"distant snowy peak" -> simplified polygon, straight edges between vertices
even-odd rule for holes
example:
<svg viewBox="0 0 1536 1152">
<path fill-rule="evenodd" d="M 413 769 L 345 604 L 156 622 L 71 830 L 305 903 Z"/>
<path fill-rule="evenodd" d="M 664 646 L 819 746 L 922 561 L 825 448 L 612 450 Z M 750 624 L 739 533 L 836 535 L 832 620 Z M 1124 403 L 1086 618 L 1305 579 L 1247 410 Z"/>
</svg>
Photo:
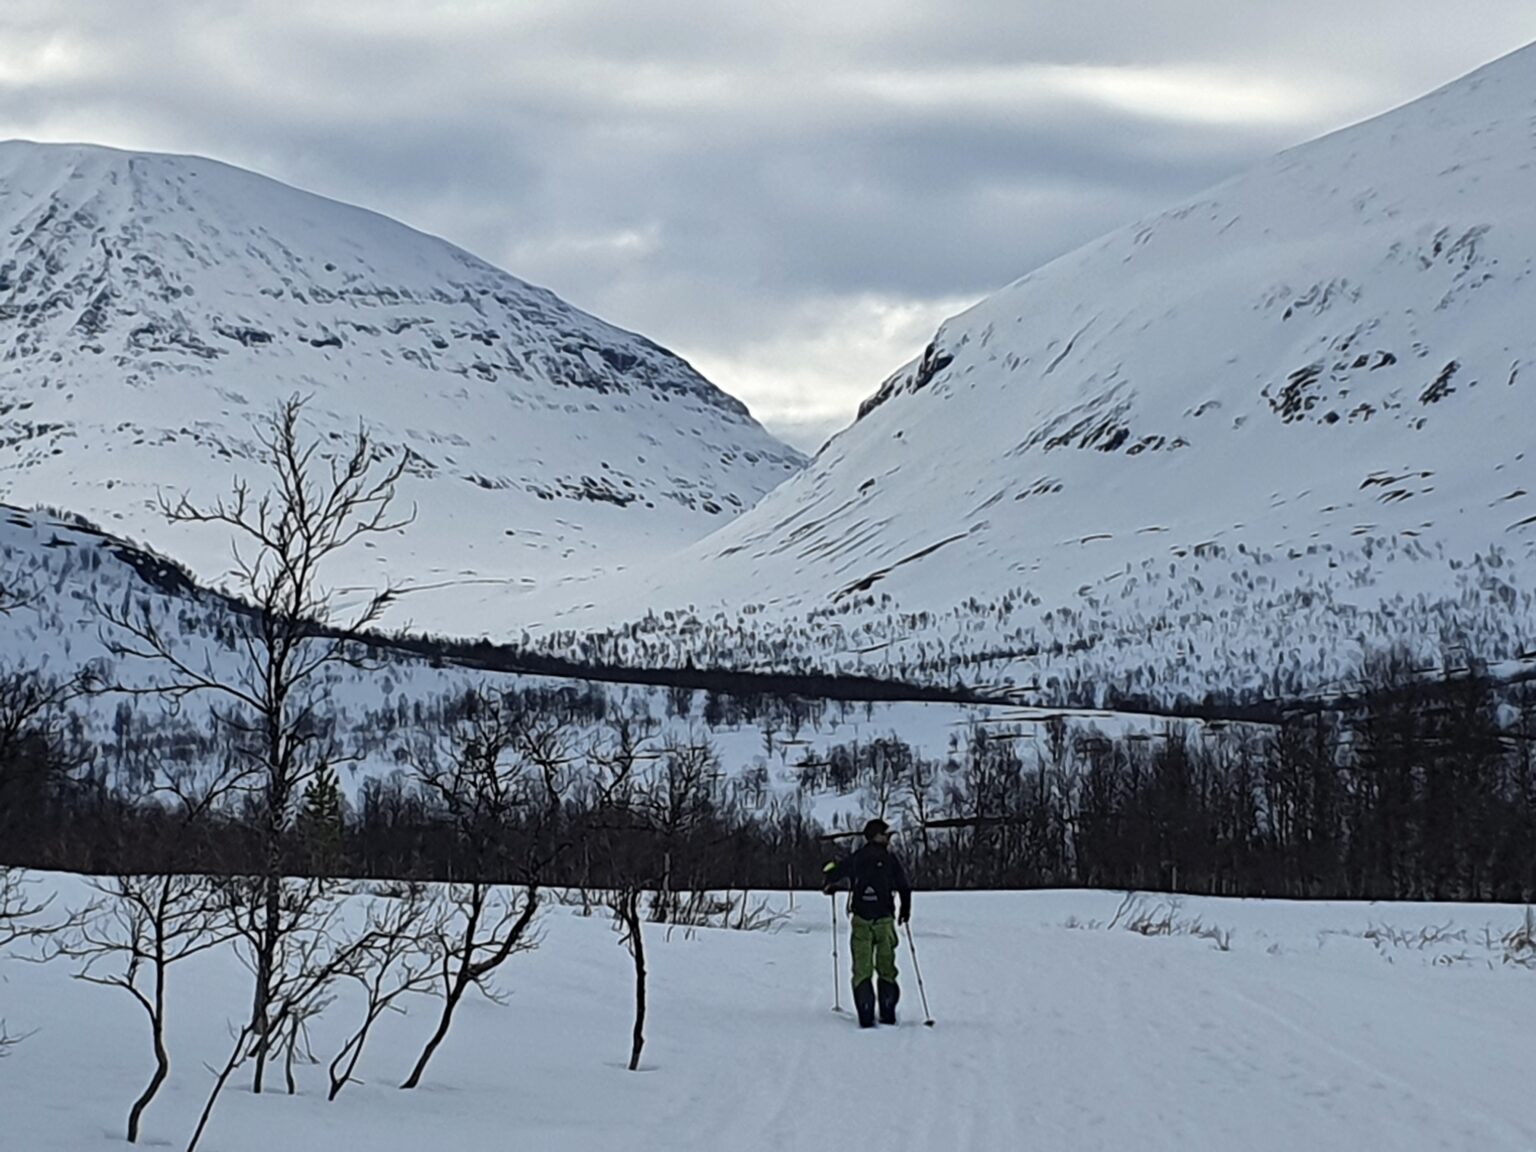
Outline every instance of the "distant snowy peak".
<svg viewBox="0 0 1536 1152">
<path fill-rule="evenodd" d="M 603 322 L 437 238 L 368 211 L 334 202 L 215 161 L 90 147 L 0 143 L 0 227 L 5 235 L 0 271 L 8 360 L 26 360 L 73 336 L 90 352 L 123 359 L 130 371 L 154 371 L 162 358 L 183 356 L 215 365 L 243 351 L 280 351 L 284 345 L 362 355 L 399 356 L 424 367 L 485 380 L 536 382 L 606 394 L 651 390 L 685 396 L 745 424 L 747 410 L 670 353 L 641 337 Z"/>
<path fill-rule="evenodd" d="M 60 504 L 154 539 L 164 535 L 147 511 L 154 486 L 219 487 L 251 452 L 250 419 L 295 390 L 313 396 L 311 416 L 322 435 L 346 431 L 363 418 L 383 447 L 410 460 L 410 498 L 453 536 L 429 530 L 403 540 L 390 558 L 392 574 L 427 583 L 475 577 L 532 584 L 619 566 L 696 538 L 749 506 L 804 463 L 801 456 L 766 433 L 739 403 L 650 340 L 607 324 L 453 246 L 387 219 L 210 160 L 78 146 L 0 143 L 0 493 L 12 501 Z M 221 542 L 166 539 L 202 572 L 226 559 Z"/>
<path fill-rule="evenodd" d="M 947 385 L 987 364 L 1039 384 L 1044 399 L 1071 399 L 1099 350 L 1154 351 L 1159 375 L 1140 371 L 1148 403 L 1196 378 L 1184 365 L 1213 353 L 1249 361 L 1297 349 L 1298 366 L 1260 395 L 1283 421 L 1331 422 L 1328 401 L 1350 395 L 1344 375 L 1400 368 L 1383 379 L 1409 374 L 1408 360 L 1434 359 L 1417 317 L 1449 314 L 1453 331 L 1471 314 L 1481 326 L 1463 340 L 1475 355 L 1500 315 L 1518 310 L 1536 241 L 1536 55 L 1535 44 L 1393 112 L 1295 148 L 1213 190 L 1059 258 L 944 324 L 922 357 L 889 379 L 860 412 L 866 417 L 892 399 Z M 1233 294 L 1222 310 L 1245 319 L 1243 327 L 1210 326 L 1211 312 Z M 1443 368 L 1451 374 L 1434 392 L 1449 394 L 1454 377 L 1467 369 L 1444 363 L 1426 383 L 1429 389 Z M 1398 334 L 1398 351 L 1367 349 Z M 1066 307 L 1043 307 L 1052 292 L 1064 294 Z"/>
<path fill-rule="evenodd" d="M 703 613 L 760 600 L 781 617 L 890 595 L 897 610 L 929 612 L 973 602 L 964 635 L 930 636 L 930 647 L 1048 652 L 1065 644 L 1129 665 L 1179 633 L 1242 652 L 1257 666 L 1300 637 L 1283 625 L 1313 611 L 1339 614 L 1402 598 L 1456 596 L 1473 557 L 1484 556 L 1510 587 L 1466 608 L 1528 635 L 1536 619 L 1508 617 L 1536 586 L 1536 464 L 1530 421 L 1536 409 L 1536 46 L 1386 115 L 1294 149 L 1200 196 L 1049 263 L 943 325 L 921 357 L 889 379 L 803 473 L 689 552 L 685 587 L 670 578 L 635 583 L 634 604 L 695 603 Z M 892 645 L 862 635 L 848 645 L 894 662 Z"/>
</svg>

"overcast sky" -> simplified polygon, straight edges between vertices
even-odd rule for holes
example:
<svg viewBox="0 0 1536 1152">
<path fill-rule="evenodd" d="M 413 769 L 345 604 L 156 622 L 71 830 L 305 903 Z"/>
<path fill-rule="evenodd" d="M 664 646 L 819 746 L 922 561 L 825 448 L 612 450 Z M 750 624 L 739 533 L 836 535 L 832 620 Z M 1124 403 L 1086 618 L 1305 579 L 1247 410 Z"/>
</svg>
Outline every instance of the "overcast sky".
<svg viewBox="0 0 1536 1152">
<path fill-rule="evenodd" d="M 1390 108 L 1536 39 L 1536 4 L 1528 0 L 852 0 L 465 0 L 0 0 L 0 136 L 203 154 L 384 213 L 444 237 L 604 318 L 680 352 L 783 437 L 808 449 L 851 418 L 857 403 L 922 347 L 942 318 L 1092 237 L 1211 184 L 1276 150 Z"/>
</svg>

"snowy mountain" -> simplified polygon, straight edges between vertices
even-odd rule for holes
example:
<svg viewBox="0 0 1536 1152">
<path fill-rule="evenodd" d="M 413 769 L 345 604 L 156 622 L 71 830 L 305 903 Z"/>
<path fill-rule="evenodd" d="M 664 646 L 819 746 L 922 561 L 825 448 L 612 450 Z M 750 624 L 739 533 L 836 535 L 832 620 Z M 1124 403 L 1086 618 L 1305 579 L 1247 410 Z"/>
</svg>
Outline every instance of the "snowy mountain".
<svg viewBox="0 0 1536 1152">
<path fill-rule="evenodd" d="M 1052 262 L 944 324 L 920 359 L 891 377 L 806 470 L 652 578 L 596 587 L 574 611 L 551 602 L 544 628 L 584 630 L 612 615 L 691 605 L 697 624 L 722 630 L 755 603 L 731 648 L 748 663 L 874 664 L 933 677 L 997 678 L 1074 690 L 1305 690 L 1327 680 L 1364 645 L 1400 639 L 1432 653 L 1461 640 L 1491 659 L 1530 648 L 1536 515 L 1536 459 L 1530 456 L 1536 365 L 1536 45 L 1398 110 L 1282 154 L 1246 174 Z M 586 644 L 639 659 L 682 659 L 675 626 L 652 619 L 639 639 L 619 629 Z"/>
<path fill-rule="evenodd" d="M 227 492 L 232 475 L 251 475 L 252 422 L 294 391 L 308 395 L 313 432 L 353 433 L 361 419 L 387 455 L 410 462 L 401 497 L 419 508 L 411 529 L 338 578 L 376 586 L 383 579 L 446 589 L 405 598 L 401 614 L 423 627 L 473 633 L 480 622 L 456 612 L 456 586 L 479 581 L 501 599 L 511 590 L 629 564 L 695 540 L 748 507 L 804 463 L 799 454 L 769 436 L 740 405 L 667 350 L 592 317 L 442 241 L 386 219 L 207 159 L 9 141 L 0 151 L 0 499 L 65 507 L 157 545 L 208 577 L 228 567 L 228 541 L 211 531 L 168 530 L 153 508 L 156 491 L 189 491 L 204 499 Z"/>
</svg>

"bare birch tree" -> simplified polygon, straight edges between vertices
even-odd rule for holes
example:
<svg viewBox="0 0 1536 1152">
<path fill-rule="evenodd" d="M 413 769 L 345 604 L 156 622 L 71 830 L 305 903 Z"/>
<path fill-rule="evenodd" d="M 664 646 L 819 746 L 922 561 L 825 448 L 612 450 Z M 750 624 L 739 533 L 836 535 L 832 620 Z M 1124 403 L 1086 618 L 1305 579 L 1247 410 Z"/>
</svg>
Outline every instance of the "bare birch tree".
<svg viewBox="0 0 1536 1152">
<path fill-rule="evenodd" d="M 0 864 L 0 950 L 7 949 L 22 941 L 44 935 L 52 929 L 40 920 L 51 904 L 53 898 L 37 899 L 29 891 L 33 886 L 23 877 L 20 870 Z M 5 1019 L 0 1018 L 0 1057 L 4 1057 L 29 1034 L 13 1034 L 8 1031 Z"/>
<path fill-rule="evenodd" d="M 387 1013 L 404 1011 L 399 1002 L 408 996 L 434 992 L 445 957 L 443 949 L 445 904 L 434 890 L 415 882 L 375 896 L 370 904 L 359 962 L 343 974 L 360 987 L 364 998 L 364 1014 L 329 1065 L 329 1100 L 334 1100 L 348 1083 L 355 1082 L 356 1069 L 374 1024 Z"/>
<path fill-rule="evenodd" d="M 333 452 L 318 438 L 307 440 L 301 426 L 305 400 L 293 395 L 257 429 L 262 461 L 270 474 L 270 490 L 257 496 L 246 479 L 235 479 L 230 494 L 204 506 L 186 495 L 161 499 L 161 510 L 170 522 L 227 530 L 234 541 L 228 589 L 250 605 L 248 614 L 236 617 L 238 632 L 229 658 L 218 662 L 189 654 L 172 633 L 163 629 L 147 603 L 120 609 L 100 605 L 114 653 L 155 666 L 161 677 L 149 685 L 114 684 L 110 689 L 180 702 L 194 695 L 210 698 L 215 721 L 233 733 L 257 771 L 251 790 L 265 858 L 251 908 L 242 925 L 255 950 L 251 1029 L 255 1037 L 253 1091 L 262 1092 L 266 1065 L 274 1042 L 273 998 L 284 934 L 302 919 L 295 906 L 317 889 L 307 882 L 285 892 L 283 850 L 303 788 L 321 767 L 343 758 L 328 730 L 327 673 L 341 666 L 370 669 L 357 635 L 377 621 L 394 593 L 386 587 L 350 609 L 326 580 L 330 563 L 362 541 L 402 529 L 412 519 L 391 513 L 405 460 L 384 463 L 364 427 Z"/>
<path fill-rule="evenodd" d="M 365 1018 L 329 1066 L 331 1100 L 352 1076 L 373 1023 L 405 993 L 425 989 L 434 975 L 436 903 L 422 886 L 412 886 L 398 905 L 392 895 L 369 900 L 360 926 L 348 926 L 347 907 L 333 887 L 317 880 L 284 885 L 280 909 L 283 921 L 272 963 L 266 1056 L 280 1062 L 288 1094 L 297 1093 L 296 1062 L 317 1063 L 310 1044 L 309 1025 L 336 1001 L 336 987 L 344 981 L 358 982 L 369 994 Z M 260 886 L 260 878 L 215 879 L 225 904 L 222 916 L 243 938 L 237 951 L 248 967 L 256 968 L 261 906 L 240 889 Z M 255 1054 L 256 1025 L 249 1021 L 233 1031 L 233 1045 L 210 1090 L 187 1152 L 193 1152 L 207 1129 L 216 1104 L 233 1073 Z"/>
<path fill-rule="evenodd" d="M 678 915 L 678 888 L 673 866 L 674 854 L 713 812 L 720 764 L 709 742 L 668 740 L 658 752 L 647 747 L 648 729 L 620 723 L 606 743 L 593 746 L 598 753 L 592 760 L 593 783 L 598 799 L 598 824 L 613 885 L 608 901 L 623 944 L 633 961 L 635 980 L 635 1008 L 628 1068 L 638 1070 L 645 1041 L 648 973 L 641 899 L 646 890 L 652 891 L 650 919 L 665 923 Z"/>
<path fill-rule="evenodd" d="M 462 702 L 461 715 L 443 737 L 420 748 L 415 763 L 420 785 L 448 817 L 457 836 L 464 881 L 447 886 L 453 915 L 440 934 L 442 1008 L 437 1026 L 401 1088 L 417 1088 L 431 1058 L 446 1037 L 459 1004 L 471 989 L 498 1001 L 491 977 L 514 955 L 538 945 L 534 924 L 541 901 L 540 877 L 563 846 L 557 840 L 569 759 L 558 731 L 520 711 L 506 699 L 469 692 Z M 504 885 L 510 879 L 521 885 L 521 895 Z"/>
<path fill-rule="evenodd" d="M 149 1083 L 129 1108 L 126 1141 L 137 1143 L 144 1114 L 170 1073 L 171 1060 L 166 1038 L 169 999 L 168 980 L 173 965 L 227 943 L 227 927 L 218 893 L 206 878 L 194 875 L 120 876 L 91 882 L 98 897 L 78 916 L 74 927 L 51 944 L 46 955 L 81 961 L 75 978 L 94 984 L 122 989 L 138 1003 L 148 1018 L 155 1067 Z"/>
<path fill-rule="evenodd" d="M 635 1010 L 631 1038 L 631 1050 L 627 1070 L 638 1071 L 645 1040 L 645 1029 L 647 1010 L 647 976 L 643 920 L 640 910 L 641 888 L 630 882 L 614 893 L 611 906 L 621 931 L 621 943 L 626 947 L 633 961 L 635 980 Z"/>
<path fill-rule="evenodd" d="M 716 750 L 707 739 L 695 738 L 685 741 L 669 737 L 664 744 L 660 757 L 650 765 L 634 795 L 634 809 L 660 857 L 661 870 L 655 881 L 649 917 L 657 924 L 675 919 L 680 906 L 680 893 L 684 887 L 698 890 L 693 877 L 679 878 L 675 870 L 680 849 L 716 811 L 717 787 L 722 774 Z"/>
<path fill-rule="evenodd" d="M 14 768 L 22 741 L 28 738 L 41 717 L 46 716 L 59 702 L 58 693 L 39 678 L 0 668 L 0 814 L 11 813 L 16 806 L 8 793 L 23 787 Z M 0 862 L 0 950 L 45 931 L 37 920 L 53 899 L 33 900 L 20 871 Z M 7 615 L 24 605 L 28 599 L 15 579 L 0 572 L 0 615 Z M 4 1057 L 27 1036 L 10 1034 L 5 1020 L 0 1017 L 0 1057 Z M 7 820 L 0 816 L 0 833 L 8 833 Z"/>
</svg>

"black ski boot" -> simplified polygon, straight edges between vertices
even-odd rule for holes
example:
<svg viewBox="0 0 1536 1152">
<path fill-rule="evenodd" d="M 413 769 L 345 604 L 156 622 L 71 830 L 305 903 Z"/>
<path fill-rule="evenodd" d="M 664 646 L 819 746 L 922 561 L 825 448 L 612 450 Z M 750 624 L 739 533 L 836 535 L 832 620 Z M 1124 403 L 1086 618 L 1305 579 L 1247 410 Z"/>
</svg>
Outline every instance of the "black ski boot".
<svg viewBox="0 0 1536 1152">
<path fill-rule="evenodd" d="M 860 1028 L 873 1028 L 876 1023 L 876 994 L 872 981 L 866 981 L 854 987 L 853 996 L 859 1022 Z"/>
<path fill-rule="evenodd" d="M 898 985 L 893 982 L 881 981 L 879 987 L 879 1023 L 885 1025 L 893 1025 L 897 1024 L 896 1007 L 900 997 L 900 990 Z"/>
</svg>

